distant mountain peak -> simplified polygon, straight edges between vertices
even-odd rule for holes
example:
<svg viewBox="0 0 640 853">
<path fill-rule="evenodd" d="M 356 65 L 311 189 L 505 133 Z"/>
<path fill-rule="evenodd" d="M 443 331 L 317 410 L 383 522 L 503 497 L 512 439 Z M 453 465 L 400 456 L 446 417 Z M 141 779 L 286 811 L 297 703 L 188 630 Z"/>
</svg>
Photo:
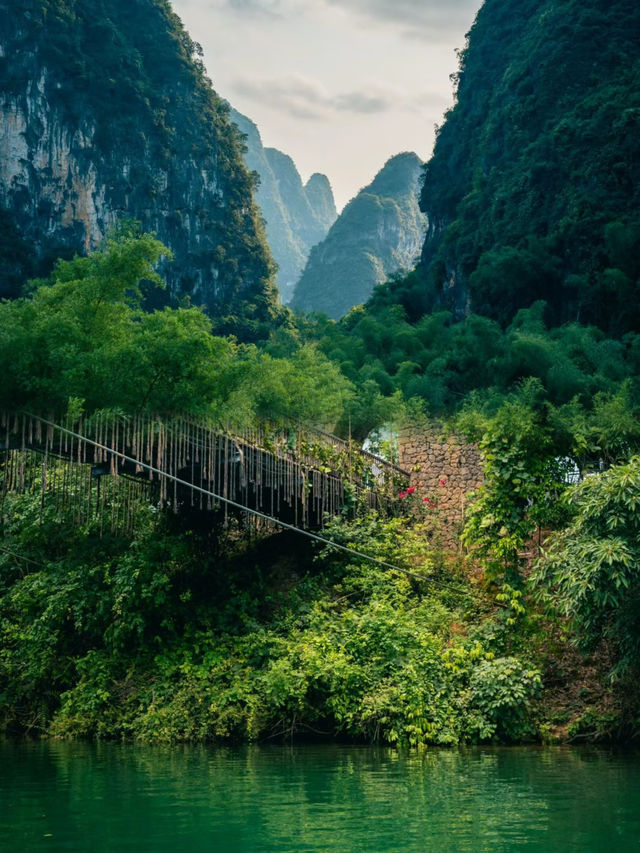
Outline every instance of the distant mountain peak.
<svg viewBox="0 0 640 853">
<path fill-rule="evenodd" d="M 295 290 L 291 307 L 301 311 L 321 311 L 336 319 L 346 313 L 350 308 L 367 300 L 376 285 L 384 281 L 395 272 L 412 268 L 420 252 L 428 222 L 417 206 L 423 162 L 414 152 L 404 152 L 390 158 L 368 186 L 364 187 L 348 204 L 333 225 L 324 241 L 314 248 Z"/>
<path fill-rule="evenodd" d="M 329 180 L 324 174 L 316 173 L 304 184 L 293 160 L 289 155 L 275 148 L 263 146 L 258 127 L 249 119 L 232 108 L 231 119 L 245 136 L 247 150 L 244 158 L 249 168 L 260 176 L 260 183 L 256 193 L 256 199 L 265 221 L 267 237 L 274 258 L 279 268 L 277 282 L 283 304 L 289 302 L 293 293 L 293 289 L 306 263 L 311 248 L 324 238 L 337 216 L 333 194 Z"/>
</svg>

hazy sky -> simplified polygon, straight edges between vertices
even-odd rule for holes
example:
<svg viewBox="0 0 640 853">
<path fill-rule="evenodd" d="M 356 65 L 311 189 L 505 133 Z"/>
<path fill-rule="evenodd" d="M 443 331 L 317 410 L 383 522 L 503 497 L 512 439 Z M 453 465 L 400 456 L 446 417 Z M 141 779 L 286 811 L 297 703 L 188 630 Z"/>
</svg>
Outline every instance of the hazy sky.
<svg viewBox="0 0 640 853">
<path fill-rule="evenodd" d="M 304 180 L 314 172 L 325 172 L 331 181 L 339 209 L 375 176 L 389 156 L 410 149 L 426 160 L 433 146 L 434 128 L 452 102 L 452 87 L 448 76 L 457 70 L 456 48 L 461 48 L 482 0 L 173 0 L 173 5 L 194 40 L 201 43 L 208 72 L 218 93 L 258 124 L 265 145 L 275 147 L 292 156 Z"/>
</svg>

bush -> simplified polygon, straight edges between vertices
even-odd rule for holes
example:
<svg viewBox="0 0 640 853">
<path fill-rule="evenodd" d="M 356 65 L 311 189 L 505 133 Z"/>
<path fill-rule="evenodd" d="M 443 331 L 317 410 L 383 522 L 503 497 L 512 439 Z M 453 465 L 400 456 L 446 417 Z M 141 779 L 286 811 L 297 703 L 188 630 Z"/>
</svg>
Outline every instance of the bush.
<svg viewBox="0 0 640 853">
<path fill-rule="evenodd" d="M 502 657 L 496 659 L 483 661 L 475 668 L 470 680 L 471 705 L 479 710 L 483 718 L 478 732 L 481 739 L 497 736 L 502 740 L 513 741 L 531 738 L 536 732 L 531 719 L 531 701 L 539 695 L 541 688 L 541 677 L 539 671 L 514 657 Z"/>
</svg>

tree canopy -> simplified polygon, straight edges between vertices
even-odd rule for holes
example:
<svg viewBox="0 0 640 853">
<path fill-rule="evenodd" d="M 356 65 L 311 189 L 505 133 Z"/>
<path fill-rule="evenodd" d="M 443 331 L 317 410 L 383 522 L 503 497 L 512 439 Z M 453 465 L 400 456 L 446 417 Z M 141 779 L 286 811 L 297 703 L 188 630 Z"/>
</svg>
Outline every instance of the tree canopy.
<svg viewBox="0 0 640 853">
<path fill-rule="evenodd" d="M 351 384 L 329 360 L 311 344 L 297 347 L 290 357 L 279 357 L 231 338 L 212 335 L 212 322 L 199 308 L 166 308 L 148 313 L 141 306 L 149 289 L 163 286 L 153 266 L 169 251 L 150 234 L 140 234 L 135 226 L 125 226 L 108 238 L 104 246 L 89 256 L 58 263 L 49 279 L 31 282 L 25 297 L 0 303 L 0 368 L 5 378 L 0 393 L 0 404 L 8 408 L 19 406 L 45 411 L 65 411 L 71 399 L 89 412 L 102 408 L 121 411 L 192 412 L 206 413 L 224 420 L 292 417 L 327 427 L 338 422 L 353 391 Z"/>
</svg>

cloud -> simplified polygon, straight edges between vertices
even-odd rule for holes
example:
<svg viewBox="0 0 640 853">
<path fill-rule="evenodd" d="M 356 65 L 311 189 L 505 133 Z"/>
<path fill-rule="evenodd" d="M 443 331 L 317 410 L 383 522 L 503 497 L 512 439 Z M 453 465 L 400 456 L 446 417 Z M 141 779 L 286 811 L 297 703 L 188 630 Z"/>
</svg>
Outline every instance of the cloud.
<svg viewBox="0 0 640 853">
<path fill-rule="evenodd" d="M 281 14 L 282 6 L 280 0 L 227 0 L 226 4 L 231 10 L 241 13 L 258 14 L 260 15 L 265 14 L 269 16 Z"/>
<path fill-rule="evenodd" d="M 234 88 L 236 92 L 250 99 L 300 119 L 311 120 L 321 120 L 341 112 L 346 112 L 364 115 L 378 114 L 388 111 L 402 100 L 402 96 L 393 90 L 374 84 L 364 89 L 332 94 L 321 84 L 317 81 L 299 74 L 293 74 L 282 78 L 272 79 L 237 78 L 234 82 Z"/>
<path fill-rule="evenodd" d="M 412 94 L 406 98 L 404 104 L 409 111 L 420 113 L 435 114 L 439 116 L 452 105 L 452 97 L 450 94 L 446 95 L 440 92 L 428 90 L 424 90 L 416 94 Z"/>
<path fill-rule="evenodd" d="M 210 0 L 208 7 L 222 11 L 230 11 L 241 16 L 275 20 L 298 14 L 314 4 L 314 0 Z"/>
<path fill-rule="evenodd" d="M 230 11 L 246 17 L 252 16 L 267 19 L 284 19 L 320 11 L 327 8 L 339 9 L 371 22 L 399 28 L 406 35 L 441 37 L 449 33 L 458 33 L 469 29 L 482 0 L 207 0 L 181 0 L 190 4 L 194 2 L 206 3 L 211 8 Z"/>
<path fill-rule="evenodd" d="M 262 104 L 266 104 L 275 109 L 300 119 L 321 119 L 326 117 L 327 111 L 327 104 L 330 100 L 326 91 L 320 84 L 301 75 L 292 75 L 278 79 L 259 79 L 242 77 L 235 80 L 233 88 L 240 94 L 252 100 Z"/>
<path fill-rule="evenodd" d="M 406 34 L 425 35 L 431 34 L 438 37 L 447 32 L 458 32 L 462 29 L 469 29 L 476 13 L 481 4 L 481 0 L 323 0 L 327 5 L 339 8 L 375 22 L 400 25 Z"/>
<path fill-rule="evenodd" d="M 362 114 L 375 114 L 385 112 L 394 106 L 395 100 L 391 95 L 377 94 L 375 92 L 353 91 L 338 95 L 333 102 L 333 105 L 336 110 Z"/>
</svg>

